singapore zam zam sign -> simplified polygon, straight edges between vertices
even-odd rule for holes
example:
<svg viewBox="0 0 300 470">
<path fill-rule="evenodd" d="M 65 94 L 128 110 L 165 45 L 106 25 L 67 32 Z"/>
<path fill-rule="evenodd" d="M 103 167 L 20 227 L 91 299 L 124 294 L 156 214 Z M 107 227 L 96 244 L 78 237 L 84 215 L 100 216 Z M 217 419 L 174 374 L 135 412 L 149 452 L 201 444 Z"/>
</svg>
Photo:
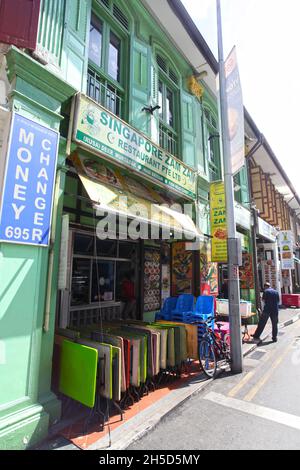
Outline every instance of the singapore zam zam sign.
<svg viewBox="0 0 300 470">
<path fill-rule="evenodd" d="M 196 174 L 194 170 L 181 161 L 167 153 L 144 135 L 138 132 L 127 123 L 118 118 L 107 110 L 84 95 L 78 94 L 76 100 L 76 108 L 73 133 L 73 139 L 79 144 L 98 154 L 104 158 L 122 165 L 162 186 L 166 189 L 170 189 L 180 194 L 193 199 L 196 197 Z"/>
<path fill-rule="evenodd" d="M 41 125 L 15 113 L 12 120 L 4 180 L 3 195 L 0 216 L 0 241 L 43 246 L 48 246 L 50 237 L 50 230 L 52 210 L 53 196 L 59 134 L 55 131 Z"/>
</svg>

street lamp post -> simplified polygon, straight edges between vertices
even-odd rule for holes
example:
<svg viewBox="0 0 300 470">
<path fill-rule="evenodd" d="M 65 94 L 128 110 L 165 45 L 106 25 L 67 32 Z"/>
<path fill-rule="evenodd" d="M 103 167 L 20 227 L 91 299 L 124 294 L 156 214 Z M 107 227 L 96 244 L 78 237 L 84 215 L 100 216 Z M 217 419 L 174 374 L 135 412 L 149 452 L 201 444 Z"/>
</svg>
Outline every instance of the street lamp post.
<svg viewBox="0 0 300 470">
<path fill-rule="evenodd" d="M 233 180 L 231 160 L 231 154 L 228 125 L 228 114 L 226 92 L 226 87 L 225 68 L 223 50 L 222 25 L 220 0 L 217 0 L 218 47 L 219 65 L 219 80 L 221 121 L 222 133 L 222 143 L 224 167 L 224 183 L 225 187 L 228 239 L 227 243 L 228 251 L 228 275 L 229 297 L 230 346 L 231 350 L 231 369 L 233 373 L 241 373 L 243 369 L 241 331 L 240 302 L 239 281 L 239 266 L 241 263 L 241 248 L 236 235 L 236 227 L 234 207 L 234 197 Z"/>
</svg>

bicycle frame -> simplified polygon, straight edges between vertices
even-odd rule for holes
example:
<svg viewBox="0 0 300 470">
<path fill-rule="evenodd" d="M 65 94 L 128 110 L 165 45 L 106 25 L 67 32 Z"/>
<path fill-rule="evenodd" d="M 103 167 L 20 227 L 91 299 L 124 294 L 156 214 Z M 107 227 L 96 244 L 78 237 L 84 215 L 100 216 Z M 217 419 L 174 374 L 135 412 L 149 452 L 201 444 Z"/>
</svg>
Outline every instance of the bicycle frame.
<svg viewBox="0 0 300 470">
<path fill-rule="evenodd" d="M 208 327 L 207 322 L 208 321 L 200 321 L 199 323 L 206 326 L 206 330 L 203 336 L 203 339 L 206 339 L 209 343 L 213 344 L 216 354 L 216 360 L 225 359 L 229 364 L 230 360 L 230 353 L 228 350 L 228 346 L 224 340 L 223 341 L 222 336 L 220 328 L 218 330 L 218 336 L 217 336 L 215 331 Z"/>
<path fill-rule="evenodd" d="M 221 359 L 226 359 L 228 362 L 230 359 L 226 342 L 223 340 L 221 334 L 217 336 L 215 332 L 211 328 L 207 327 L 207 330 L 203 337 L 213 344 L 216 354 L 217 352 L 217 357 Z M 220 334 L 220 329 L 219 332 Z"/>
</svg>

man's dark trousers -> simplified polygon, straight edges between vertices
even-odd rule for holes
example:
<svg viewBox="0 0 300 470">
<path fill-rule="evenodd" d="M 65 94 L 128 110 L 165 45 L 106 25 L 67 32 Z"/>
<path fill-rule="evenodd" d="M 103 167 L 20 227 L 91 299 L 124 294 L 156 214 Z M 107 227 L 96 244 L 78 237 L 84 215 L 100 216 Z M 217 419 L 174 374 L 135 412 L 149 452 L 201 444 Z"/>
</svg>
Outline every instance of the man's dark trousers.
<svg viewBox="0 0 300 470">
<path fill-rule="evenodd" d="M 264 310 L 259 320 L 259 322 L 254 336 L 255 338 L 259 338 L 264 329 L 269 318 L 271 319 L 272 325 L 272 338 L 274 341 L 277 337 L 278 331 L 278 311 L 273 312 L 271 313 L 265 310 Z"/>
</svg>

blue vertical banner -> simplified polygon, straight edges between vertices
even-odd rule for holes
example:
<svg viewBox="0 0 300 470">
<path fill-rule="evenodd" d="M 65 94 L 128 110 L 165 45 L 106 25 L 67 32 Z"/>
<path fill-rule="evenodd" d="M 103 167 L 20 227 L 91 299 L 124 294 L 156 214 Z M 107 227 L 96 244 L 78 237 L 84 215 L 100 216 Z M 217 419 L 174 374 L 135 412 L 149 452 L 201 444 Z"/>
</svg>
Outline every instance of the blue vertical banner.
<svg viewBox="0 0 300 470">
<path fill-rule="evenodd" d="M 14 112 L 12 119 L 4 180 L 0 217 L 0 241 L 41 246 L 49 246 L 55 176 L 59 137 L 59 133 L 49 128 L 43 126 Z"/>
</svg>

